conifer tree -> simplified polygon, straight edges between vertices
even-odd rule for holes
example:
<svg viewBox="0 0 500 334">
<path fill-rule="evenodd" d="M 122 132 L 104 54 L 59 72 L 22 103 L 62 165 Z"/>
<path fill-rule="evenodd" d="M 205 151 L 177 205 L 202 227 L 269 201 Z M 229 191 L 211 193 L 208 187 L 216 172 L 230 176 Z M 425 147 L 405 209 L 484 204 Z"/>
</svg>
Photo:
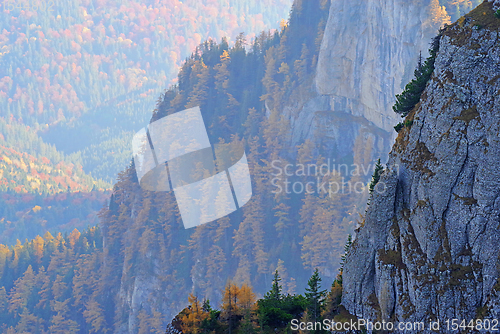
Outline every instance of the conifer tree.
<svg viewBox="0 0 500 334">
<path fill-rule="evenodd" d="M 281 293 L 282 289 L 282 287 L 280 283 L 281 279 L 279 276 L 278 270 L 276 270 L 274 274 L 272 287 L 270 291 L 266 293 L 267 294 L 263 298 L 277 301 L 281 301 L 282 297 Z"/>
<path fill-rule="evenodd" d="M 352 235 L 350 234 L 349 233 L 348 238 L 344 247 L 344 253 L 341 257 L 340 278 L 341 277 L 343 272 L 344 266 L 345 265 L 348 253 L 352 245 Z"/>
<path fill-rule="evenodd" d="M 201 328 L 203 321 L 209 318 L 209 311 L 205 310 L 205 309 L 197 297 L 190 293 L 188 300 L 190 304 L 183 314 L 181 318 L 182 323 L 181 327 L 184 334 L 196 334 L 201 333 L 202 329 Z"/>
<path fill-rule="evenodd" d="M 323 306 L 326 290 L 321 290 L 321 280 L 318 269 L 316 269 L 311 277 L 308 282 L 308 286 L 306 290 L 305 296 L 308 302 L 308 306 L 307 309 L 311 319 L 315 322 L 319 320 Z"/>
<path fill-rule="evenodd" d="M 282 292 L 281 278 L 277 269 L 274 275 L 272 289 L 265 294 L 263 299 L 260 299 L 257 303 L 259 322 L 262 330 L 270 329 L 272 331 L 280 327 L 286 327 L 292 319 L 297 318 L 305 310 L 306 302 L 303 296 L 288 295 L 283 295 Z"/>
<path fill-rule="evenodd" d="M 431 42 L 431 48 L 429 51 L 430 55 L 422 65 L 421 56 L 414 73 L 414 77 L 405 87 L 404 91 L 400 94 L 396 95 L 396 102 L 392 109 L 403 117 L 405 117 L 413 109 L 420 100 L 420 98 L 434 70 L 434 65 L 439 49 L 440 39 L 442 35 L 442 29 L 440 32 Z"/>
<path fill-rule="evenodd" d="M 280 274 L 282 282 L 282 295 L 286 296 L 289 295 L 294 295 L 295 293 L 296 286 L 295 279 L 294 277 L 289 277 L 287 270 L 284 264 L 284 260 L 278 259 L 278 264 L 276 269 Z"/>
<path fill-rule="evenodd" d="M 41 333 L 41 332 L 40 328 L 43 320 L 37 317 L 33 314 L 29 312 L 29 311 L 26 307 L 22 309 L 22 313 L 19 315 L 20 319 L 18 323 L 17 322 L 16 331 L 18 333 Z"/>
<path fill-rule="evenodd" d="M 308 63 L 309 51 L 307 48 L 305 42 L 302 46 L 301 56 L 300 59 L 294 61 L 294 70 L 299 84 L 303 84 L 306 80 L 308 73 Z"/>
<path fill-rule="evenodd" d="M 9 298 L 10 300 L 8 310 L 15 315 L 20 312 L 28 306 L 28 300 L 31 294 L 34 287 L 35 281 L 35 276 L 31 266 L 29 264 L 28 268 L 22 277 L 16 280 L 14 287 L 11 292 Z"/>
<path fill-rule="evenodd" d="M 256 307 L 255 302 L 256 298 L 255 294 L 250 286 L 244 283 L 240 289 L 240 294 L 238 304 L 240 311 L 240 316 L 242 317 L 239 332 L 247 334 L 254 333 L 256 332 L 255 315 L 255 311 Z"/>
<path fill-rule="evenodd" d="M 106 333 L 109 331 L 106 327 L 106 322 L 104 318 L 103 310 L 100 305 L 95 299 L 91 299 L 87 304 L 83 312 L 83 316 L 87 324 L 89 324 L 89 329 L 90 327 L 89 333 Z"/>
<path fill-rule="evenodd" d="M 228 329 L 228 333 L 232 333 L 236 325 L 239 320 L 239 316 L 238 301 L 240 294 L 240 288 L 236 285 L 229 281 L 225 289 L 224 293 L 222 309 L 222 318 L 226 321 Z"/>
<path fill-rule="evenodd" d="M 202 58 L 201 60 L 195 62 L 192 68 L 191 79 L 195 83 L 191 91 L 185 108 L 190 108 L 203 105 L 209 96 L 209 81 L 210 79 L 208 66 L 204 62 Z"/>
<path fill-rule="evenodd" d="M 8 302 L 9 304 L 6 291 L 4 286 L 0 287 L 0 325 L 6 322 L 9 316 L 8 313 Z"/>
<path fill-rule="evenodd" d="M 51 318 L 51 325 L 49 328 L 50 333 L 57 334 L 74 334 L 78 333 L 79 329 L 79 327 L 77 323 L 73 320 L 65 318 L 61 313 L 59 313 Z"/>
<path fill-rule="evenodd" d="M 372 178 L 372 180 L 369 186 L 370 195 L 374 191 L 375 187 L 379 181 L 382 174 L 384 170 L 383 166 L 382 166 L 380 158 L 377 161 L 374 172 Z"/>
</svg>

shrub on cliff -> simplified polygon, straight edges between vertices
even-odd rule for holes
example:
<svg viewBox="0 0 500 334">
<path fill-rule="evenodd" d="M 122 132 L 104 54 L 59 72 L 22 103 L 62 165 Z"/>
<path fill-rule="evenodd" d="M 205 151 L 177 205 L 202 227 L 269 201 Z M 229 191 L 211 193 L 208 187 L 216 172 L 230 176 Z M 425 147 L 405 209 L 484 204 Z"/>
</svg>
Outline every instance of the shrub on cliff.
<svg viewBox="0 0 500 334">
<path fill-rule="evenodd" d="M 439 44 L 441 36 L 441 32 L 437 37 L 434 38 L 431 44 L 431 49 L 429 50 L 430 56 L 423 63 L 421 54 L 418 63 L 414 73 L 414 78 L 406 86 L 403 92 L 396 96 L 396 103 L 393 107 L 394 111 L 404 117 L 412 110 L 419 101 L 428 81 L 429 81 L 434 69 L 435 60 L 439 49 Z"/>
<path fill-rule="evenodd" d="M 394 126 L 395 131 L 399 133 L 402 129 L 406 127 L 407 128 L 412 127 L 410 126 L 414 123 L 413 122 L 412 120 L 406 120 L 406 121 L 398 123 L 396 126 Z"/>
<path fill-rule="evenodd" d="M 375 167 L 374 173 L 372 177 L 372 180 L 369 186 L 370 195 L 374 191 L 375 187 L 379 181 L 382 174 L 384 170 L 383 165 L 382 167 L 381 161 L 379 158 L 378 160 Z"/>
</svg>

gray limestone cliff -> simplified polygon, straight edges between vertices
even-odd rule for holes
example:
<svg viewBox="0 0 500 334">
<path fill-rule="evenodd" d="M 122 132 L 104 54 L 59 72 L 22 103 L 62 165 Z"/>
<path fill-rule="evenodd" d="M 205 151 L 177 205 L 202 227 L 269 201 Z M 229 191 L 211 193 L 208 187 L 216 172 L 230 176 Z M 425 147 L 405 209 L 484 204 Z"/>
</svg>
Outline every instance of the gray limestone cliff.
<svg viewBox="0 0 500 334">
<path fill-rule="evenodd" d="M 355 137 L 362 132 L 366 138 L 370 137 L 375 144 L 374 157 L 387 156 L 393 141 L 393 126 L 399 122 L 399 117 L 393 113 L 392 106 L 395 101 L 395 95 L 400 93 L 413 73 L 420 51 L 426 56 L 430 40 L 436 35 L 438 28 L 446 22 L 446 18 L 437 18 L 431 13 L 430 0 L 409 1 L 405 0 L 390 0 L 386 1 L 372 0 L 334 0 L 331 4 L 329 15 L 322 41 L 311 96 L 292 106 L 284 107 L 284 113 L 290 121 L 292 128 L 292 136 L 291 141 L 294 146 L 308 138 L 316 143 L 323 143 L 329 152 L 340 158 L 352 155 Z"/>
<path fill-rule="evenodd" d="M 401 131 L 390 155 L 388 165 L 378 185 L 380 194 L 376 192 L 345 264 L 343 303 L 350 313 L 362 318 L 398 321 L 425 321 L 438 319 L 442 322 L 453 319 L 500 318 L 500 45 L 500 18 L 494 16 L 493 3 L 486 2 L 445 30 L 442 36 L 434 72 L 419 103 L 407 117 L 413 120 L 412 126 Z M 452 332 L 441 326 L 441 333 Z"/>
</svg>

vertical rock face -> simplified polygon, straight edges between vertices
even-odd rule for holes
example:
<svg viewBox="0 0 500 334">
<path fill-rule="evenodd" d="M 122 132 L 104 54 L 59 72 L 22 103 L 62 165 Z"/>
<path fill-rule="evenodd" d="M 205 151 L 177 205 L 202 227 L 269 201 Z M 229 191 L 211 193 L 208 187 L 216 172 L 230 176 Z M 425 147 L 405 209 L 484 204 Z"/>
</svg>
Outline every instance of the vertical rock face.
<svg viewBox="0 0 500 334">
<path fill-rule="evenodd" d="M 395 101 L 394 96 L 400 93 L 414 69 L 420 50 L 425 56 L 431 38 L 436 35 L 437 27 L 431 23 L 428 6 L 429 1 L 410 1 L 392 0 L 388 1 L 370 0 L 340 1 L 332 1 L 329 18 L 319 56 L 316 87 L 319 94 L 329 96 L 332 111 L 344 112 L 365 118 L 376 126 L 390 132 L 399 118 L 392 111 L 391 107 Z"/>
<path fill-rule="evenodd" d="M 371 0 L 334 0 L 331 5 L 318 60 L 314 97 L 297 106 L 285 108 L 285 113 L 290 118 L 292 126 L 292 141 L 295 145 L 305 139 L 321 142 L 318 136 L 325 136 L 332 140 L 327 148 L 341 156 L 352 152 L 353 138 L 363 129 L 376 139 L 376 153 L 384 157 L 389 151 L 393 141 L 393 127 L 399 120 L 392 110 L 396 94 L 399 94 L 412 75 L 420 52 L 425 56 L 429 47 L 429 42 L 437 33 L 438 29 L 444 22 L 440 19 L 432 18 L 429 7 L 431 0 L 391 0 L 387 1 Z"/>
<path fill-rule="evenodd" d="M 485 317 L 498 318 L 500 311 L 499 257 L 500 251 L 500 106 L 500 47 L 498 43 L 500 20 L 495 17 L 492 3 L 486 2 L 444 31 L 436 63 L 436 68 L 420 102 L 408 117 L 414 121 L 410 129 L 406 128 L 399 134 L 390 156 L 388 166 L 378 186 L 380 193 L 373 196 L 363 226 L 358 234 L 345 266 L 343 303 L 349 311 L 359 317 L 376 320 L 411 321 L 464 319 L 469 320 Z M 452 332 L 444 328 L 440 332 Z"/>
</svg>

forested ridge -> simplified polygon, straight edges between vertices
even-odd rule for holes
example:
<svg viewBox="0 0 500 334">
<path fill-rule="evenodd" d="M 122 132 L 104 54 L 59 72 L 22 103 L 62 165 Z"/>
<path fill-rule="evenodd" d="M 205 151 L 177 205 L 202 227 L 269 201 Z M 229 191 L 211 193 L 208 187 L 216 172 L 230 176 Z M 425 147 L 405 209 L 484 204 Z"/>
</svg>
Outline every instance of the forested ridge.
<svg viewBox="0 0 500 334">
<path fill-rule="evenodd" d="M 316 193 L 312 194 L 274 193 L 275 188 L 271 183 L 274 161 L 280 160 L 282 164 L 322 164 L 330 157 L 321 146 L 308 141 L 296 148 L 290 148 L 288 142 L 289 125 L 280 112 L 283 106 L 309 94 L 322 36 L 328 15 L 329 1 L 295 1 L 289 21 L 274 33 L 262 33 L 253 42 L 238 38 L 234 46 L 210 41 L 202 43 L 181 69 L 178 83 L 162 95 L 153 116 L 153 121 L 171 113 L 200 105 L 212 143 L 244 142 L 252 176 L 254 195 L 243 209 L 217 221 L 185 231 L 172 194 L 143 191 L 138 185 L 133 164 L 122 175 L 115 188 L 109 209 L 103 213 L 102 228 L 114 272 L 122 271 L 121 282 L 116 278 L 117 312 L 122 320 L 114 326 L 128 326 L 130 319 L 137 325 L 142 311 L 150 315 L 159 311 L 168 318 L 175 315 L 172 311 L 182 306 L 189 291 L 218 305 L 222 300 L 222 292 L 229 277 L 239 286 L 245 282 L 261 293 L 269 288 L 273 272 L 279 267 L 284 293 L 295 294 L 304 288 L 312 271 L 318 268 L 320 274 L 331 281 L 335 278 L 346 237 L 354 228 L 358 219 L 357 208 L 362 208 L 368 194 Z M 357 141 L 355 157 L 348 162 L 370 165 L 372 152 L 366 149 L 362 135 Z M 341 182 L 342 176 L 365 185 L 371 176 L 332 173 L 321 177 L 321 182 Z M 127 301 L 137 284 L 144 286 L 142 302 L 132 305 Z M 292 180 L 305 183 L 317 177 L 298 174 Z M 159 289 L 165 295 L 157 296 L 149 289 Z"/>
<path fill-rule="evenodd" d="M 223 333 L 289 333 L 293 331 L 303 333 L 325 334 L 335 330 L 335 322 L 343 323 L 357 320 L 357 318 L 349 314 L 341 304 L 342 282 L 342 270 L 328 289 L 316 269 L 308 281 L 304 294 L 290 294 L 282 292 L 283 288 L 278 270 L 275 271 L 271 289 L 260 298 L 254 293 L 252 287 L 245 283 L 240 286 L 229 281 L 224 290 L 220 308 L 212 306 L 208 299 L 201 300 L 191 293 L 188 298 L 188 306 L 179 313 L 166 328 L 166 334 Z M 318 322 L 322 324 L 321 328 L 317 327 Z"/>
<path fill-rule="evenodd" d="M 61 192 L 89 191 L 94 188 L 99 189 L 99 186 L 105 186 L 105 182 L 96 182 L 90 177 L 82 172 L 81 167 L 77 168 L 72 164 L 67 164 L 63 161 L 54 164 L 48 158 L 44 157 L 38 159 L 26 153 L 18 152 L 11 148 L 0 146 L 0 191 L 4 192 L 8 190 L 12 190 L 17 193 L 26 193 L 53 194 Z"/>
<path fill-rule="evenodd" d="M 45 232 L 69 232 L 76 228 L 80 230 L 98 223 L 97 213 L 109 198 L 109 192 L 118 172 L 127 164 L 131 156 L 130 142 L 132 135 L 149 121 L 153 107 L 162 89 L 172 82 L 183 60 L 201 40 L 226 36 L 234 37 L 242 31 L 259 31 L 270 26 L 278 26 L 278 22 L 288 15 L 291 0 L 275 1 L 262 0 L 250 3 L 237 0 L 221 1 L 75 1 L 3 2 L 0 5 L 0 116 L 0 242 L 12 246 L 18 238 L 23 242 Z"/>
</svg>

